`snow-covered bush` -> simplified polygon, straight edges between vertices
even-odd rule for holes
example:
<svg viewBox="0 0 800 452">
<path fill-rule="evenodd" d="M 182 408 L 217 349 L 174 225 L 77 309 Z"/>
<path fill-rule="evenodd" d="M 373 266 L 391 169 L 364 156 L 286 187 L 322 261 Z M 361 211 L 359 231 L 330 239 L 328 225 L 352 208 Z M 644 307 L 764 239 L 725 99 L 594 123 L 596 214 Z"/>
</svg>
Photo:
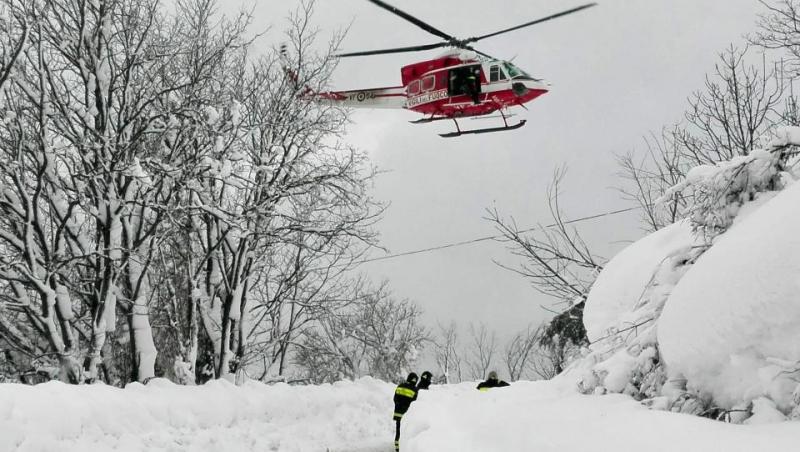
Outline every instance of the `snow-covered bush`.
<svg viewBox="0 0 800 452">
<path fill-rule="evenodd" d="M 729 228 L 743 207 L 751 202 L 764 201 L 764 193 L 773 193 L 785 187 L 793 179 L 787 171 L 787 160 L 789 155 L 786 142 L 782 139 L 774 142 L 767 150 L 755 150 L 745 156 L 740 156 L 712 165 L 700 165 L 689 171 L 684 181 L 670 188 L 657 202 L 663 202 L 674 197 L 681 191 L 682 198 L 688 200 L 688 205 L 682 213 L 691 220 L 694 229 L 702 231 L 708 241 Z M 793 132 L 784 129 L 781 133 L 786 138 Z"/>
<path fill-rule="evenodd" d="M 662 229 L 634 243 L 614 257 L 599 275 L 589 295 L 584 313 L 584 321 L 591 344 L 582 360 L 575 364 L 568 373 L 577 377 L 579 387 L 583 393 L 604 393 L 609 392 L 626 393 L 640 400 L 658 396 L 666 378 L 660 358 L 656 336 L 656 326 L 665 302 L 677 282 L 704 248 L 694 237 L 688 221 L 683 221 Z"/>
<path fill-rule="evenodd" d="M 701 257 L 673 291 L 659 323 L 658 340 L 670 375 L 686 377 L 689 387 L 711 396 L 715 405 L 730 408 L 762 396 L 769 397 L 783 413 L 792 412 L 795 403 L 791 397 L 800 377 L 800 346 L 800 306 L 797 302 L 800 291 L 800 233 L 800 215 L 797 207 L 800 203 L 800 184 L 792 184 L 746 217 L 740 219 Z"/>
<path fill-rule="evenodd" d="M 793 184 L 800 173 L 795 145 L 800 143 L 800 128 L 779 129 L 778 136 L 767 148 L 714 165 L 704 165 L 689 171 L 687 179 L 668 190 L 662 200 L 680 194 L 686 201 L 685 219 L 642 238 L 615 256 L 600 274 L 587 299 L 584 321 L 591 344 L 583 359 L 573 365 L 567 373 L 585 393 L 621 392 L 643 400 L 651 407 L 685 413 L 700 414 L 740 422 L 752 415 L 750 423 L 797 417 L 800 388 L 800 306 L 796 301 L 800 293 L 800 213 L 800 184 Z"/>
</svg>

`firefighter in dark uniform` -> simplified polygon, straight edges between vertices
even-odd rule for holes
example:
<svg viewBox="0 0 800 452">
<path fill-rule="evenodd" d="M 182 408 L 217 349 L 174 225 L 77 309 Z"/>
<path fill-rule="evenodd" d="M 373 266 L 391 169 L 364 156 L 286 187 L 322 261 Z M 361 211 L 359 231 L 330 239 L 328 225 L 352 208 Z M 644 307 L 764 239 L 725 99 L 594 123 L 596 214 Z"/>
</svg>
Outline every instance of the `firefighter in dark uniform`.
<svg viewBox="0 0 800 452">
<path fill-rule="evenodd" d="M 477 389 L 481 391 L 487 391 L 492 388 L 509 386 L 509 383 L 502 380 L 498 380 L 497 372 L 491 371 L 488 375 L 487 380 L 482 382 L 478 384 Z"/>
<path fill-rule="evenodd" d="M 419 383 L 417 387 L 417 390 L 428 390 L 431 383 L 432 375 L 433 374 L 429 371 L 425 371 L 421 374 Z"/>
<path fill-rule="evenodd" d="M 394 411 L 393 418 L 396 424 L 395 443 L 395 451 L 399 451 L 400 427 L 401 420 L 403 416 L 407 411 L 412 403 L 417 397 L 417 386 L 418 377 L 416 373 L 410 372 L 405 382 L 399 384 L 395 390 L 394 399 Z"/>
<path fill-rule="evenodd" d="M 464 84 L 465 91 L 471 98 L 474 104 L 480 104 L 480 70 L 477 66 L 471 69 L 470 69 L 465 77 Z"/>
</svg>

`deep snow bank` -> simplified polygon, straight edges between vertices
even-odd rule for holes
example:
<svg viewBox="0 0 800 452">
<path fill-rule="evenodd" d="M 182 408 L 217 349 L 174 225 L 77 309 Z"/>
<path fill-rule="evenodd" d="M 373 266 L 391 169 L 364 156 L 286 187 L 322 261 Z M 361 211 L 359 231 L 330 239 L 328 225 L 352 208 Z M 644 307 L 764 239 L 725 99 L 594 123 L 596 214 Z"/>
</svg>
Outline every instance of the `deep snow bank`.
<svg viewBox="0 0 800 452">
<path fill-rule="evenodd" d="M 659 317 L 666 301 L 675 285 L 686 272 L 703 248 L 693 233 L 689 221 L 681 221 L 649 235 L 630 245 L 615 256 L 604 268 L 593 285 L 587 299 L 583 320 L 591 343 L 590 348 L 581 359 L 573 363 L 559 379 L 574 381 L 582 392 L 603 394 L 607 392 L 624 393 L 639 399 L 653 398 L 660 395 L 666 376 L 659 357 L 656 333 Z M 682 411 L 682 406 L 672 405 L 666 408 Z"/>
<path fill-rule="evenodd" d="M 636 309 L 642 306 L 646 290 L 654 281 L 656 270 L 668 258 L 678 252 L 684 252 L 697 243 L 688 221 L 681 221 L 653 233 L 639 240 L 622 250 L 607 263 L 592 286 L 585 305 L 583 321 L 590 341 L 595 342 L 602 338 L 640 322 L 641 318 L 635 314 Z"/>
<path fill-rule="evenodd" d="M 572 364 L 561 378 L 572 379 L 584 393 L 623 392 L 655 408 L 717 417 L 735 422 L 772 422 L 787 419 L 800 419 L 800 255 L 800 158 L 795 152 L 800 128 L 789 128 L 767 148 L 712 165 L 699 166 L 689 171 L 685 180 L 668 190 L 663 200 L 680 193 L 686 203 L 681 214 L 688 218 L 648 235 L 622 251 L 606 265 L 588 295 L 583 319 L 592 344 L 583 357 Z"/>
<path fill-rule="evenodd" d="M 730 407 L 766 394 L 784 410 L 789 409 L 793 390 L 799 385 L 786 370 L 800 363 L 800 184 L 795 183 L 770 200 L 720 237 L 710 249 L 702 255 L 673 291 L 663 311 L 659 325 L 658 340 L 670 376 L 686 376 L 690 386 L 712 395 L 717 403 Z"/>
<path fill-rule="evenodd" d="M 122 389 L 102 385 L 72 386 L 54 382 L 33 386 L 0 383 L 0 451 L 38 452 L 77 451 L 85 452 L 134 451 L 214 451 L 237 452 L 241 451 L 322 452 L 326 450 L 358 450 L 352 446 L 378 441 L 389 445 L 393 431 L 391 422 L 393 385 L 368 378 L 354 382 L 343 382 L 332 385 L 311 386 L 267 385 L 252 382 L 240 387 L 224 381 L 214 381 L 201 386 L 178 386 L 163 380 L 153 380 L 146 386 L 134 384 Z"/>
<path fill-rule="evenodd" d="M 393 450 L 392 396 L 394 385 L 366 378 L 358 381 L 318 386 L 265 385 L 252 383 L 239 388 L 223 381 L 196 387 L 178 386 L 157 380 L 145 386 L 135 385 L 123 390 L 99 385 L 75 387 L 53 382 L 33 387 L 7 384 L 0 385 L 0 452 L 114 451 L 227 452 L 389 452 Z M 710 451 L 795 450 L 800 440 L 800 429 L 790 423 L 753 426 L 740 426 L 649 410 L 625 395 L 583 396 L 562 380 L 545 382 L 517 382 L 508 387 L 479 393 L 473 383 L 432 387 L 431 391 L 423 391 L 404 418 L 401 445 L 402 452 L 573 452 Z"/>
<path fill-rule="evenodd" d="M 565 387 L 562 381 L 518 382 L 507 388 L 500 388 L 485 392 L 476 391 L 473 383 L 434 388 L 430 393 L 423 393 L 406 416 L 401 439 L 401 452 L 584 452 L 589 451 L 618 452 L 662 451 L 666 452 L 723 451 L 729 452 L 776 451 L 795 450 L 800 440 L 800 429 L 791 423 L 751 426 L 725 424 L 703 418 L 650 410 L 625 395 L 589 396 L 577 394 L 574 389 Z"/>
</svg>

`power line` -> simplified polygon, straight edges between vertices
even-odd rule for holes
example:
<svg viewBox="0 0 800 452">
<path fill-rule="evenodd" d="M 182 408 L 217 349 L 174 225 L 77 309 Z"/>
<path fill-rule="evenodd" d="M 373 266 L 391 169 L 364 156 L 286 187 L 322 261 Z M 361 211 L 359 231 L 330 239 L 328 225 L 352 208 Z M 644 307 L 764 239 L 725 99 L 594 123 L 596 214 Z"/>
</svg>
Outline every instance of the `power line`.
<svg viewBox="0 0 800 452">
<path fill-rule="evenodd" d="M 440 245 L 421 249 L 372 258 L 362 260 L 352 263 L 357 266 L 366 263 L 390 259 L 429 252 L 456 247 L 472 244 L 485 241 L 498 239 L 504 237 L 501 233 L 500 235 L 487 236 L 469 240 Z M 638 206 L 591 215 L 575 219 L 562 222 L 561 224 L 571 224 L 632 211 L 641 208 Z M 531 232 L 543 228 L 550 228 L 558 225 L 560 223 L 553 223 L 543 226 L 538 226 L 516 231 L 519 233 Z"/>
</svg>

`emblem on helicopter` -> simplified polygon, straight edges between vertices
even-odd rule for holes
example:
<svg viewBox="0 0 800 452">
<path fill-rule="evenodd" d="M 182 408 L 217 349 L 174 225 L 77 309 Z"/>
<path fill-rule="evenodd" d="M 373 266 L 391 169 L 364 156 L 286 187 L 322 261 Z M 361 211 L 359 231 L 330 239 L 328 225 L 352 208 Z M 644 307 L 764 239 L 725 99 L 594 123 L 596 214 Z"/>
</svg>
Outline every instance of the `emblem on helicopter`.
<svg viewBox="0 0 800 452">
<path fill-rule="evenodd" d="M 442 89 L 437 91 L 427 93 L 415 96 L 408 99 L 407 103 L 407 107 L 409 108 L 417 106 L 417 105 L 429 103 L 440 99 L 444 99 L 448 97 L 448 93 L 447 89 Z"/>
</svg>

